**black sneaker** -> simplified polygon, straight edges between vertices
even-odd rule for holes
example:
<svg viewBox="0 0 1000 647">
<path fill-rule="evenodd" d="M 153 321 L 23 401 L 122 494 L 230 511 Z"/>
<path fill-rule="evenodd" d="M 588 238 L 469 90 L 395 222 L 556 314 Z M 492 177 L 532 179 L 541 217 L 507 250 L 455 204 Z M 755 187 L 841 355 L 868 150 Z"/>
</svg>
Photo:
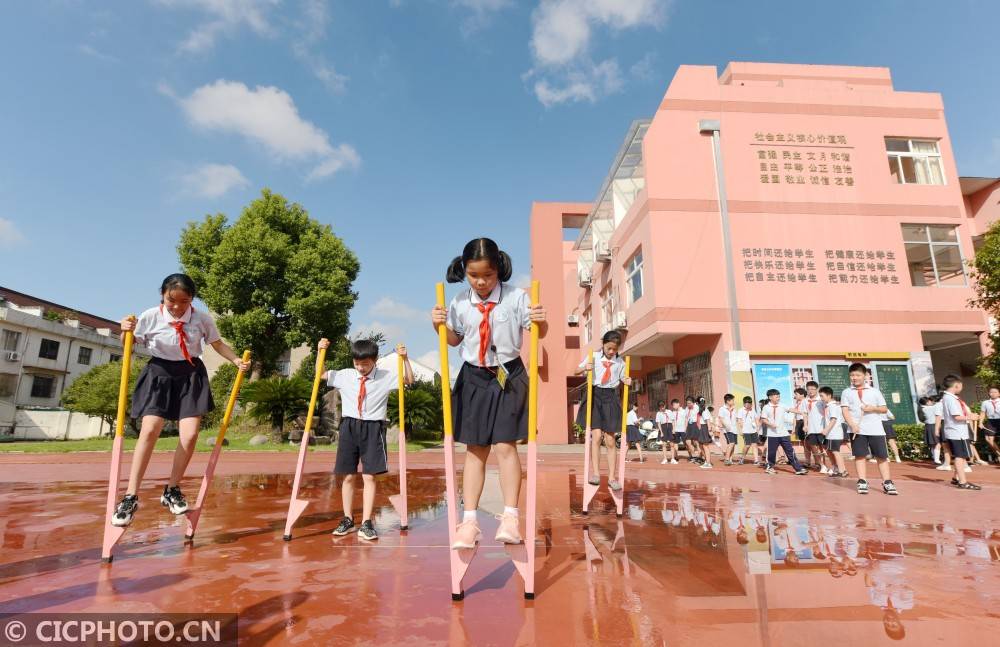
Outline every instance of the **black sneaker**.
<svg viewBox="0 0 1000 647">
<path fill-rule="evenodd" d="M 956 486 L 960 485 L 960 481 L 956 478 L 953 477 L 951 480 L 951 484 L 954 486 Z"/>
<path fill-rule="evenodd" d="M 867 494 L 869 490 L 869 486 L 867 481 L 863 479 L 859 479 L 857 482 L 857 490 L 859 494 Z"/>
<path fill-rule="evenodd" d="M 969 482 L 964 483 L 960 483 L 956 486 L 960 489 L 971 490 L 978 491 L 982 489 L 980 486 Z"/>
<path fill-rule="evenodd" d="M 333 530 L 332 534 L 336 536 L 344 536 L 356 530 L 356 527 L 351 517 L 347 517 L 345 516 L 337 527 Z"/>
<path fill-rule="evenodd" d="M 138 508 L 138 496 L 126 494 L 117 506 L 112 516 L 111 523 L 113 526 L 122 527 L 128 526 L 132 521 L 135 514 Z"/>
<path fill-rule="evenodd" d="M 894 496 L 899 494 L 894 484 L 891 480 L 887 480 L 883 482 L 883 489 L 886 495 L 892 495 Z"/>
<path fill-rule="evenodd" d="M 163 494 L 161 496 L 160 501 L 163 506 L 168 508 L 171 513 L 176 515 L 185 514 L 188 510 L 188 505 L 185 497 L 178 486 L 169 487 L 165 486 Z"/>
<path fill-rule="evenodd" d="M 371 541 L 378 540 L 378 536 L 370 519 L 362 522 L 362 523 L 358 533 L 360 538 L 364 540 Z"/>
<path fill-rule="evenodd" d="M 807 469 L 803 468 L 796 471 L 795 470 L 795 475 L 808 475 L 809 471 Z"/>
</svg>

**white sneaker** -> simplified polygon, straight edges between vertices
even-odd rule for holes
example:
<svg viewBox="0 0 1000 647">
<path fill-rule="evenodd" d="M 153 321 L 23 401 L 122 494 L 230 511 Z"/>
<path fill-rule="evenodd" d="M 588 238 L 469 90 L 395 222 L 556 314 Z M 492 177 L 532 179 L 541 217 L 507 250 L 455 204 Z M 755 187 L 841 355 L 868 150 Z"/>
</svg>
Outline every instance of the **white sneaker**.
<svg viewBox="0 0 1000 647">
<path fill-rule="evenodd" d="M 897 464 L 901 464 L 902 463 L 901 458 L 897 457 L 895 460 L 895 461 Z"/>
<path fill-rule="evenodd" d="M 971 467 L 967 465 L 965 468 L 964 472 L 966 473 L 970 473 L 972 472 L 972 468 Z"/>
<path fill-rule="evenodd" d="M 667 459 L 663 459 L 661 462 L 661 464 L 665 465 L 669 463 L 670 461 Z"/>
<path fill-rule="evenodd" d="M 820 467 L 820 474 L 827 475 L 829 472 L 828 468 L 824 465 Z"/>
<path fill-rule="evenodd" d="M 872 458 L 867 460 L 869 461 L 867 462 L 871 463 L 875 463 L 877 462 L 876 459 Z"/>
<path fill-rule="evenodd" d="M 675 459 L 671 459 L 670 464 L 673 465 L 677 465 L 678 463 L 679 462 Z"/>
<path fill-rule="evenodd" d="M 951 471 L 952 468 L 948 465 L 943 463 L 938 465 L 935 469 L 941 471 Z"/>
<path fill-rule="evenodd" d="M 712 464 L 708 463 L 705 463 L 700 466 L 700 469 L 711 469 L 713 468 Z"/>
</svg>

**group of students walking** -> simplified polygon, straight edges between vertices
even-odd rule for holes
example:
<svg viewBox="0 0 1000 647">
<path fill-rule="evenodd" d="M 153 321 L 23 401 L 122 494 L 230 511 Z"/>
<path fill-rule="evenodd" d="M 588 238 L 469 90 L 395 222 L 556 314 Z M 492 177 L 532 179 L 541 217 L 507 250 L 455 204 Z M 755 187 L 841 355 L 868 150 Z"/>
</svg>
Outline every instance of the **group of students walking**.
<svg viewBox="0 0 1000 647">
<path fill-rule="evenodd" d="M 890 458 L 902 462 L 892 415 L 881 392 L 869 383 L 870 372 L 864 364 L 854 363 L 849 368 L 850 386 L 837 396 L 831 387 L 810 380 L 804 388 L 795 388 L 792 404 L 783 404 L 779 390 L 767 390 L 767 398 L 756 403 L 747 395 L 738 408 L 733 394 L 725 394 L 723 406 L 717 410 L 700 397 L 687 396 L 683 403 L 678 399 L 658 402 L 651 428 L 658 432 L 663 464 L 677 465 L 679 452 L 686 450 L 689 462 L 700 464 L 700 469 L 713 469 L 713 447 L 717 447 L 725 466 L 744 464 L 749 457 L 769 474 L 775 474 L 780 450 L 796 475 L 808 475 L 810 468 L 833 479 L 850 477 L 842 447 L 848 443 L 857 478 L 857 492 L 868 494 L 868 462 L 876 463 L 884 494 L 895 496 L 899 492 L 891 477 Z M 942 381 L 942 393 L 932 401 L 926 397 L 920 401 L 927 426 L 926 440 L 940 469 L 953 471 L 952 485 L 965 490 L 982 489 L 966 479 L 974 449 L 969 425 L 978 422 L 961 398 L 962 380 L 951 374 Z M 609 474 L 615 475 L 616 451 L 614 433 L 621 425 L 621 400 L 616 393 L 619 383 L 631 383 L 624 374 L 624 363 L 618 355 L 622 336 L 613 330 L 603 337 L 601 351 L 590 364 L 586 359 L 579 366 L 578 375 L 595 369 L 591 423 L 592 436 L 590 484 L 600 484 L 600 447 L 606 447 Z M 990 388 L 990 400 L 983 403 L 980 416 L 989 445 L 996 452 L 996 439 L 1000 432 L 1000 388 Z M 621 451 L 636 445 L 642 462 L 642 433 L 637 403 L 632 403 L 626 417 L 626 434 Z M 584 399 L 576 421 L 584 426 L 588 404 Z M 792 438 L 802 443 L 804 463 L 799 460 Z M 621 482 L 610 477 L 609 488 L 621 489 Z"/>
</svg>

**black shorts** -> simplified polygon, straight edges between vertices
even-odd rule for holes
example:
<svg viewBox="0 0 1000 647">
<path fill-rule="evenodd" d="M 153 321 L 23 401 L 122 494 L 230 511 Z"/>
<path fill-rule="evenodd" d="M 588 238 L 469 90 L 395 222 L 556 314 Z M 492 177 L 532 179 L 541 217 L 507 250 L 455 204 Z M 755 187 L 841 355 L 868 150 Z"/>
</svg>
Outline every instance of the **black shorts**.
<svg viewBox="0 0 1000 647">
<path fill-rule="evenodd" d="M 879 435 L 869 435 L 857 434 L 852 441 L 852 453 L 855 459 L 865 459 L 869 454 L 877 459 L 884 460 L 888 459 L 888 449 L 885 436 Z"/>
<path fill-rule="evenodd" d="M 982 427 L 983 432 L 985 436 L 995 436 L 1000 435 L 1000 419 L 988 419 L 984 422 L 986 423 Z"/>
<path fill-rule="evenodd" d="M 882 422 L 883 428 L 885 432 L 886 439 L 896 439 L 897 437 L 894 427 L 893 422 L 888 420 L 883 420 Z"/>
<path fill-rule="evenodd" d="M 820 433 L 811 433 L 806 436 L 806 443 L 810 444 L 823 447 L 826 439 L 824 435 Z"/>
<path fill-rule="evenodd" d="M 363 474 L 377 475 L 388 472 L 387 459 L 386 430 L 384 421 L 366 421 L 344 416 L 340 424 L 334 474 L 355 474 L 360 460 Z"/>
<path fill-rule="evenodd" d="M 948 445 L 953 458 L 969 459 L 971 456 L 969 442 L 967 439 L 945 439 Z"/>
<path fill-rule="evenodd" d="M 758 434 L 754 433 L 745 433 L 742 434 L 744 441 L 744 445 L 746 446 L 758 443 Z"/>
<path fill-rule="evenodd" d="M 804 420 L 795 420 L 795 424 L 794 428 L 795 436 L 799 441 L 803 441 L 805 438 L 805 427 Z"/>
<path fill-rule="evenodd" d="M 682 445 L 685 443 L 685 439 L 686 433 L 673 432 L 673 442 L 678 445 Z"/>
<path fill-rule="evenodd" d="M 831 451 L 835 452 L 839 452 L 843 443 L 843 439 L 826 439 L 824 444 L 825 448 Z"/>
<path fill-rule="evenodd" d="M 737 444 L 737 434 L 730 432 L 724 432 L 725 438 L 727 443 L 732 444 Z"/>
</svg>

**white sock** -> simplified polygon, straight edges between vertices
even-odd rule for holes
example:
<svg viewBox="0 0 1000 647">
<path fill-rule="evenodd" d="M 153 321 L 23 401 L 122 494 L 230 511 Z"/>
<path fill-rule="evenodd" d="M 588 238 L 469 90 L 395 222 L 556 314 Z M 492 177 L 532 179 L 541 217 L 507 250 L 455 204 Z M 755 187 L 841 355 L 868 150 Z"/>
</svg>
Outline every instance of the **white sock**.
<svg viewBox="0 0 1000 647">
<path fill-rule="evenodd" d="M 477 520 L 477 510 L 466 510 L 463 514 L 463 523 Z"/>
<path fill-rule="evenodd" d="M 504 514 L 509 515 L 518 516 L 519 512 L 517 507 L 504 506 Z"/>
</svg>

